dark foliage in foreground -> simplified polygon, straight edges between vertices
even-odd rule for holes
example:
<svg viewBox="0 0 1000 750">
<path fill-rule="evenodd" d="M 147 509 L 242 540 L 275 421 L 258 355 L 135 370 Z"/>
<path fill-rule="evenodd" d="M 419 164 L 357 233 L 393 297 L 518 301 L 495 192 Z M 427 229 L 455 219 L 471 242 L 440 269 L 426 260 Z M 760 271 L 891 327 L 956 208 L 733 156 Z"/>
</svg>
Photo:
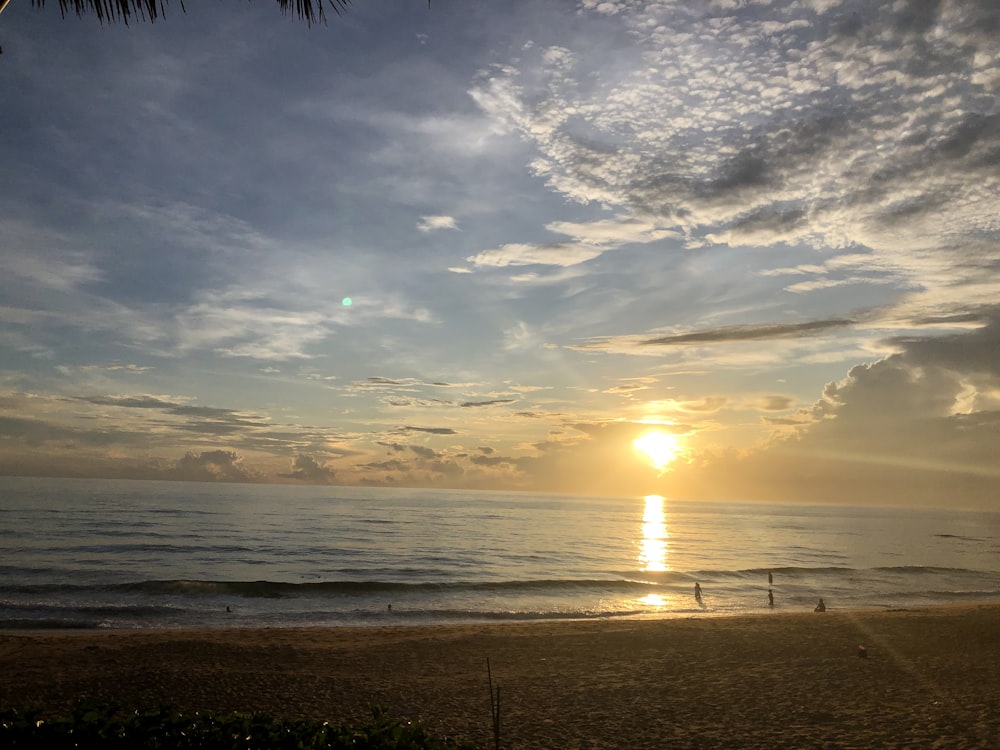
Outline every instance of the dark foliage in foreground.
<svg viewBox="0 0 1000 750">
<path fill-rule="evenodd" d="M 432 733 L 418 723 L 404 722 L 389 718 L 383 711 L 375 709 L 371 724 L 358 727 L 298 719 L 277 719 L 261 714 L 228 714 L 198 713 L 187 715 L 168 707 L 146 712 L 123 713 L 111 708 L 81 706 L 71 716 L 43 720 L 38 713 L 0 709 L 0 747 L 12 750 L 18 748 L 56 750 L 218 750 L 447 750 L 475 750 L 471 744 L 460 744 Z"/>
<path fill-rule="evenodd" d="M 165 15 L 167 0 L 58 0 L 61 12 L 64 16 L 72 9 L 77 15 L 94 14 L 102 23 L 121 21 L 127 25 L 130 20 L 154 21 Z M 350 0 L 276 0 L 283 13 L 292 13 L 311 24 L 324 21 L 326 4 L 330 6 L 338 15 L 349 6 Z M 32 6 L 43 7 L 46 0 L 32 0 Z M 184 1 L 180 0 L 179 4 L 182 11 L 185 10 Z"/>
<path fill-rule="evenodd" d="M 152 22 L 164 17 L 168 0 L 58 0 L 62 16 L 73 10 L 78 16 L 94 14 L 101 23 L 121 22 L 128 25 L 131 20 Z M 276 0 L 282 14 L 293 14 L 310 25 L 326 21 L 325 9 L 328 5 L 338 15 L 347 10 L 352 0 Z M 32 0 L 32 6 L 41 7 L 45 6 L 45 0 Z M 184 0 L 178 0 L 180 9 L 186 11 Z M 6 4 L 5 0 L 0 0 L 0 11 Z"/>
</svg>

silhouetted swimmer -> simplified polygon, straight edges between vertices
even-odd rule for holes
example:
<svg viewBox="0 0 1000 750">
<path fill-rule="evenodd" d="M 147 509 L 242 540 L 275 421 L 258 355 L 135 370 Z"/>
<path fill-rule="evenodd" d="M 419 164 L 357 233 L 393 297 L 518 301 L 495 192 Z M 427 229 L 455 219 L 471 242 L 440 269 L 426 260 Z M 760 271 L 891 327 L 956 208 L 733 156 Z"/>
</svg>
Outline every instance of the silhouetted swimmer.
<svg viewBox="0 0 1000 750">
<path fill-rule="evenodd" d="M 773 592 L 770 588 L 768 591 L 768 605 L 771 607 L 775 606 L 774 605 L 774 597 Z"/>
<path fill-rule="evenodd" d="M 820 598 L 818 603 L 814 610 L 816 612 L 826 612 L 826 606 L 822 598 Z"/>
<path fill-rule="evenodd" d="M 226 606 L 226 611 L 227 613 L 231 613 L 232 611 L 229 605 Z"/>
<path fill-rule="evenodd" d="M 387 606 L 387 611 L 392 611 L 392 605 L 390 602 Z"/>
<path fill-rule="evenodd" d="M 697 581 L 695 584 L 695 597 L 697 601 L 702 602 L 702 591 L 700 585 Z"/>
<path fill-rule="evenodd" d="M 771 571 L 769 571 L 768 576 L 768 581 L 769 585 L 773 585 L 773 575 Z"/>
</svg>

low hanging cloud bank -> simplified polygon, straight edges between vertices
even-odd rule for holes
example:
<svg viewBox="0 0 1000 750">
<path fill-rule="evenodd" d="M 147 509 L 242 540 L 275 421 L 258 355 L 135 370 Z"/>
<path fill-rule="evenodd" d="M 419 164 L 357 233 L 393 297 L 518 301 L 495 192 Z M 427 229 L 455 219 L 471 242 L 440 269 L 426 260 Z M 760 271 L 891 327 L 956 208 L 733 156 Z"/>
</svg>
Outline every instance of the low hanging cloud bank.
<svg viewBox="0 0 1000 750">
<path fill-rule="evenodd" d="M 983 315 L 983 327 L 972 332 L 897 341 L 899 351 L 881 360 L 853 367 L 842 381 L 829 383 L 815 405 L 790 417 L 768 420 L 777 425 L 792 425 L 792 432 L 775 437 L 767 447 L 742 453 L 733 451 L 699 456 L 690 464 L 677 466 L 670 481 L 692 495 L 770 500 L 995 507 L 1000 475 L 995 449 L 1000 420 L 1000 307 Z"/>
</svg>

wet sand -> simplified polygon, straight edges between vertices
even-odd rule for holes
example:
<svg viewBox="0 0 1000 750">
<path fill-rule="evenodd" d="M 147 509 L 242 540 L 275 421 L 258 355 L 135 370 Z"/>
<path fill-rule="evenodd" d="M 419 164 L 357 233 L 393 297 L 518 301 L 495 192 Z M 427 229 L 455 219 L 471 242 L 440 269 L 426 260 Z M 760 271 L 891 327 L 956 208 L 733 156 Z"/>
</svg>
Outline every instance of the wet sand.
<svg viewBox="0 0 1000 750">
<path fill-rule="evenodd" d="M 420 719 L 439 732 L 492 748 L 487 657 L 500 690 L 502 748 L 1000 748 L 1000 604 L 920 610 L 765 614 L 745 617 L 697 617 L 669 620 L 597 621 L 354 629 L 238 629 L 179 631 L 0 632 L 0 706 L 59 712 L 83 698 L 140 709 L 171 705 L 185 711 L 257 711 L 279 716 L 365 721 L 375 704 L 402 718 Z M 858 658 L 858 645 L 864 644 L 868 658 Z"/>
</svg>

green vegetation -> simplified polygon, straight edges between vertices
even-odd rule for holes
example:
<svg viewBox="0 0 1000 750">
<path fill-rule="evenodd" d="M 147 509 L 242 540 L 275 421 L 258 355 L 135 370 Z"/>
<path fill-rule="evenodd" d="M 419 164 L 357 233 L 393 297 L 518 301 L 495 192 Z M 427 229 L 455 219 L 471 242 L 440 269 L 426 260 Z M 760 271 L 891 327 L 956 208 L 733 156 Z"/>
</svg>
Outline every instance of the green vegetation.
<svg viewBox="0 0 1000 750">
<path fill-rule="evenodd" d="M 420 724 L 391 719 L 381 709 L 374 709 L 372 723 L 357 727 L 300 719 L 276 719 L 263 714 L 228 714 L 198 713 L 187 715 L 168 707 L 146 712 L 125 713 L 114 708 L 81 706 L 68 717 L 43 719 L 39 713 L 0 709 L 0 746 L 9 750 L 43 748 L 50 750 L 129 750 L 141 748 L 145 750 L 336 750 L 350 748 L 354 750 L 475 750 L 473 745 L 460 743 L 431 733 Z"/>
</svg>

